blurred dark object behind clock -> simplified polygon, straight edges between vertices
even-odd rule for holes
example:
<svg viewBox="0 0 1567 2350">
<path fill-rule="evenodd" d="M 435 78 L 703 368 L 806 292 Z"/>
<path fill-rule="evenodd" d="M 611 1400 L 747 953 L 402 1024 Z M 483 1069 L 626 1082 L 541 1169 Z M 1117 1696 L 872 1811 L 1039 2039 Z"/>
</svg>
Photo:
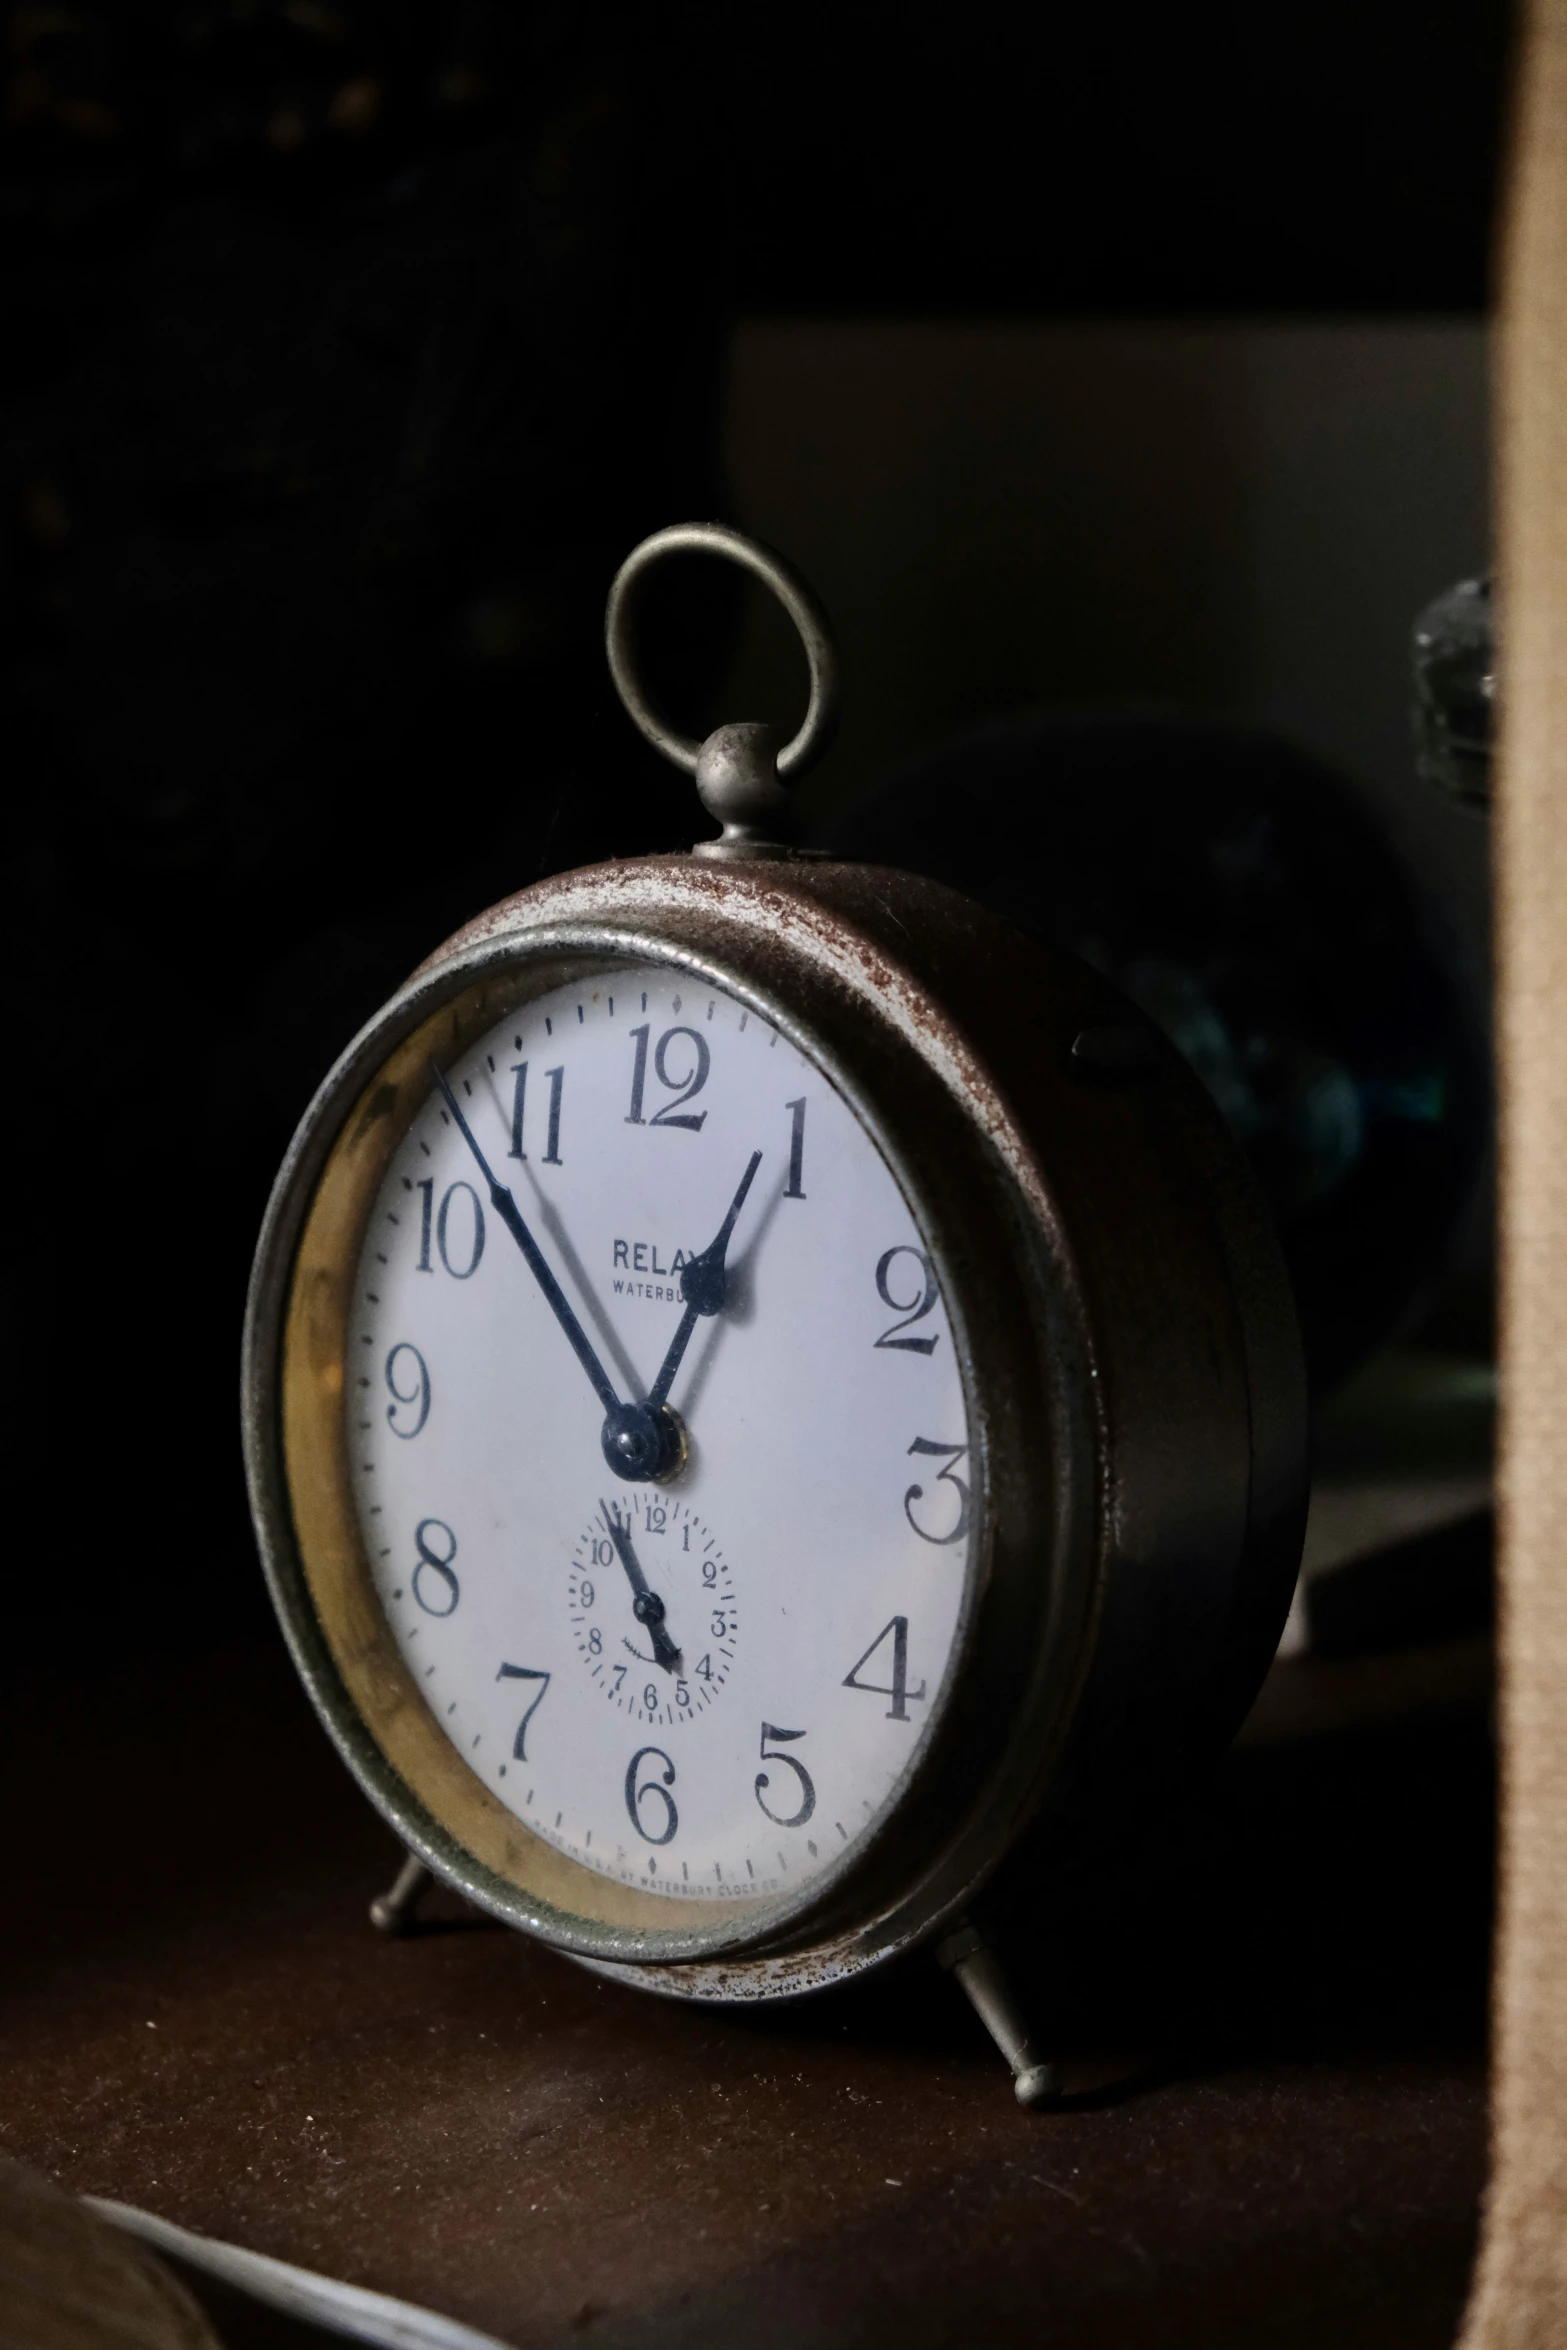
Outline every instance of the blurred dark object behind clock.
<svg viewBox="0 0 1567 2350">
<path fill-rule="evenodd" d="M 1315 754 L 1259 730 L 1159 716 L 1046 716 L 1010 720 L 960 738 L 889 777 L 820 827 L 819 846 L 923 872 L 965 890 L 1039 939 L 1083 957 L 1134 998 L 1188 1058 L 1249 1155 L 1278 1224 L 1295 1289 L 1313 1390 L 1323 1394 L 1414 1320 L 1449 1266 L 1487 1163 L 1490 1095 L 1486 1008 L 1460 943 L 1447 932 L 1439 902 L 1395 849 L 1368 803 Z"/>
<path fill-rule="evenodd" d="M 598 643 L 604 584 L 632 541 L 674 515 L 722 512 L 737 319 L 1361 318 L 1478 317 L 1483 302 L 1505 25 L 1484 0 L 1446 0 L 1356 31 L 1356 72 L 1288 15 L 1180 20 L 1147 5 L 1116 19 L 987 9 L 887 26 L 875 12 L 634 11 L 619 0 L 371 4 L 371 0 L 157 0 L 145 7 L 16 8 L 9 17 L 0 212 L 10 298 L 0 372 L 0 650 L 5 665 L 6 901 L 18 1135 L 0 1247 L 0 1414 L 19 1473 L 9 1523 L 18 1663 L 34 1627 L 75 1659 L 202 1647 L 260 1623 L 228 1385 L 252 1235 L 286 1136 L 338 1048 L 415 959 L 475 907 L 549 869 L 689 840 L 689 794 L 614 710 Z M 733 612 L 719 568 L 696 565 L 651 618 L 668 640 L 653 660 L 670 706 L 716 725 Z M 1099 664 L 1073 691 L 1123 690 L 1129 581 L 1070 640 Z M 792 492 L 775 524 L 731 478 L 735 517 L 786 543 L 845 620 Z M 1219 440 L 1178 401 L 1174 473 L 1194 483 Z M 1194 544 L 1185 522 L 1140 546 L 1144 575 Z M 816 428 L 795 408 L 775 438 L 811 461 Z M 922 461 L 909 496 L 940 516 L 944 493 Z M 1012 705 L 987 670 L 964 715 Z M 903 558 L 852 520 L 885 573 Z M 829 465 L 821 497 L 858 514 Z M 911 405 L 896 384 L 879 435 Z"/>
</svg>

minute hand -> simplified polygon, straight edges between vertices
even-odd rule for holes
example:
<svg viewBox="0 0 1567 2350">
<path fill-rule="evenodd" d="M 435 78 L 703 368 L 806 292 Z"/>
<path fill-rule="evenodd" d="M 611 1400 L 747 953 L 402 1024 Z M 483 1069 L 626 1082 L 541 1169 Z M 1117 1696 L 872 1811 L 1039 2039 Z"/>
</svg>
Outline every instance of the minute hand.
<svg viewBox="0 0 1567 2350">
<path fill-rule="evenodd" d="M 515 1240 L 564 1333 L 576 1353 L 607 1414 L 618 1413 L 623 1407 L 588 1337 L 517 1208 L 512 1193 L 495 1178 L 442 1070 L 431 1060 L 430 1067 L 440 1091 L 489 1188 L 490 1201 Z"/>
<path fill-rule="evenodd" d="M 681 1274 L 681 1290 L 687 1306 L 647 1400 L 648 1407 L 656 1411 L 664 1405 L 698 1319 L 721 1312 L 727 1293 L 726 1251 L 732 1232 L 764 1154 L 756 1150 L 750 1160 L 717 1236 L 705 1249 L 690 1259 Z"/>
</svg>

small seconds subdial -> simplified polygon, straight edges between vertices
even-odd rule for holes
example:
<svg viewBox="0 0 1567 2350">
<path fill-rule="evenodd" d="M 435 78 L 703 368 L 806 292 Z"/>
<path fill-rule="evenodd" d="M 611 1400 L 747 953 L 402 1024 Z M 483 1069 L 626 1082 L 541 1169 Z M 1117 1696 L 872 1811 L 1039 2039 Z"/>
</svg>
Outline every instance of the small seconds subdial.
<svg viewBox="0 0 1567 2350">
<path fill-rule="evenodd" d="M 736 1651 L 738 1611 L 732 1571 L 712 1531 L 686 1504 L 665 1494 L 622 1490 L 604 1496 L 576 1543 L 567 1580 L 568 1615 L 575 1644 L 594 1684 L 629 1720 L 674 1729 L 709 1708 L 729 1678 Z"/>
</svg>

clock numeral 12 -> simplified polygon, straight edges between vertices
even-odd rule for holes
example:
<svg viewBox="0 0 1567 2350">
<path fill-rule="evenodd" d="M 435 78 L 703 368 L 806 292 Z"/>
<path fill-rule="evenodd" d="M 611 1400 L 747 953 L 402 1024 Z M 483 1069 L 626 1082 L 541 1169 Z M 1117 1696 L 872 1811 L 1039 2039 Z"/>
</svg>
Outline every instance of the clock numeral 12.
<svg viewBox="0 0 1567 2350">
<path fill-rule="evenodd" d="M 560 1166 L 559 1143 L 564 1066 L 545 1071 L 550 1087 L 550 1097 L 547 1121 L 547 1143 L 543 1163 Z M 529 1065 L 526 1061 L 513 1066 L 514 1087 L 511 1124 L 511 1145 L 507 1156 L 523 1161 L 528 1156 L 524 1147 L 524 1119 L 526 1088 Z"/>
<path fill-rule="evenodd" d="M 647 1118 L 643 1114 L 651 1024 L 644 1023 L 630 1031 L 636 1042 L 629 1111 L 625 1122 L 700 1131 L 707 1111 L 692 1113 L 682 1108 L 704 1089 L 711 1069 L 711 1051 L 700 1031 L 687 1026 L 672 1027 L 661 1036 L 653 1050 L 654 1076 L 675 1097 Z M 672 1075 L 667 1068 L 667 1053 L 676 1040 L 687 1040 L 694 1051 L 689 1076 Z"/>
</svg>

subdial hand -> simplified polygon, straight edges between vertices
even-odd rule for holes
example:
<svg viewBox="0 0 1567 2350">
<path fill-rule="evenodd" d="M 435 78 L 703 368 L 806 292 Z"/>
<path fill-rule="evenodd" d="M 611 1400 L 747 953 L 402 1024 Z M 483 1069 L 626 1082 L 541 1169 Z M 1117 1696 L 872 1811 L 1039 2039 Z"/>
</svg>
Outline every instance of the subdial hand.
<svg viewBox="0 0 1567 2350">
<path fill-rule="evenodd" d="M 665 1606 L 660 1596 L 651 1590 L 632 1546 L 629 1525 L 606 1503 L 602 1503 L 604 1520 L 633 1592 L 633 1614 L 649 1633 L 656 1661 L 667 1671 L 676 1672 L 681 1662 L 681 1652 L 665 1629 Z"/>
<path fill-rule="evenodd" d="M 712 1242 L 688 1261 L 681 1274 L 681 1288 L 686 1308 L 646 1402 L 655 1412 L 663 1406 L 699 1318 L 714 1316 L 722 1310 L 727 1294 L 726 1254 L 732 1232 L 764 1154 L 757 1150 L 751 1157 L 719 1231 Z"/>
</svg>

